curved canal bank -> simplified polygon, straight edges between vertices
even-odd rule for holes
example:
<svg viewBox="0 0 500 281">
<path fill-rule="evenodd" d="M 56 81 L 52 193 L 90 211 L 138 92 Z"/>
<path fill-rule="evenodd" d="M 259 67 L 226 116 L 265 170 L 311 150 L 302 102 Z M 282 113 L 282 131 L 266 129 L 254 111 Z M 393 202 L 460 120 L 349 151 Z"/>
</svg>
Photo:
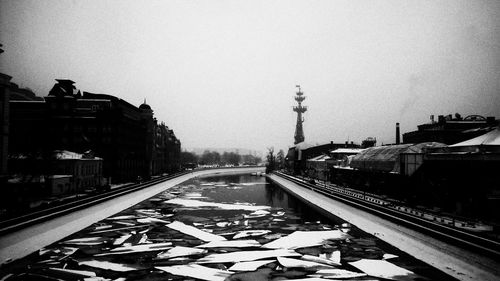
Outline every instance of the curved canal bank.
<svg viewBox="0 0 500 281">
<path fill-rule="evenodd" d="M 403 251 L 459 280 L 498 280 L 500 266 L 498 262 L 487 257 L 481 256 L 442 242 L 435 239 L 367 213 L 345 204 L 334 200 L 311 190 L 304 188 L 275 175 L 268 175 L 269 179 L 303 201 L 313 206 L 323 213 L 339 217 L 358 227 L 362 230 L 377 237 Z"/>
<path fill-rule="evenodd" d="M 456 280 L 414 258 L 338 217 L 323 215 L 265 177 L 243 174 L 226 173 L 222 171 L 193 177 L 152 196 L 124 210 L 98 221 L 53 243 L 23 258 L 7 264 L 1 268 L 0 279 L 8 281 L 24 280 L 29 277 L 69 279 L 73 275 L 91 275 L 102 280 L 132 279 L 137 280 L 184 280 L 188 278 L 199 280 L 284 280 L 300 278 L 310 280 L 322 278 L 355 278 L 359 280 L 380 280 L 380 278 L 398 280 Z M 5 279 L 5 274 L 12 274 Z"/>
<path fill-rule="evenodd" d="M 132 206 L 165 190 L 181 183 L 195 177 L 213 174 L 239 174 L 265 171 L 263 167 L 242 167 L 240 168 L 231 168 L 204 170 L 199 171 L 194 170 L 190 173 L 147 188 L 142 190 L 125 195 L 93 206 L 86 209 L 81 210 L 10 233 L 0 236 L 0 264 L 21 258 L 84 228 L 96 222 L 108 217 Z"/>
</svg>

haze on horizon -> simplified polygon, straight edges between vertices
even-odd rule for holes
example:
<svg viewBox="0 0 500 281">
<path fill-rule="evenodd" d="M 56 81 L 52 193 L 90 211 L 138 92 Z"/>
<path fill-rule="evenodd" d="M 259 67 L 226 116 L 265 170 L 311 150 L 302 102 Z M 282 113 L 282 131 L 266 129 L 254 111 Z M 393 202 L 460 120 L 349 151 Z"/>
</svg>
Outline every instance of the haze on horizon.
<svg viewBox="0 0 500 281">
<path fill-rule="evenodd" d="M 272 145 L 277 151 L 293 145 L 296 116 L 292 110 L 295 85 L 301 85 L 307 97 L 303 104 L 307 106 L 304 127 L 306 141 L 313 144 L 350 141 L 360 142 L 367 137 L 376 137 L 379 143 L 393 143 L 395 122 L 401 122 L 401 132 L 414 131 L 418 125 L 429 121 L 429 116 L 459 113 L 463 116 L 471 114 L 500 117 L 500 1 L 226 1 L 59 1 L 14 1 L 0 0 L 0 41 L 5 52 L 0 55 L 0 71 L 13 77 L 12 81 L 23 87 L 30 87 L 38 96 L 46 96 L 57 78 L 72 79 L 79 90 L 114 95 L 137 106 L 146 99 L 155 112 L 155 117 L 173 129 L 185 148 L 208 147 L 244 148 L 263 151 Z"/>
</svg>

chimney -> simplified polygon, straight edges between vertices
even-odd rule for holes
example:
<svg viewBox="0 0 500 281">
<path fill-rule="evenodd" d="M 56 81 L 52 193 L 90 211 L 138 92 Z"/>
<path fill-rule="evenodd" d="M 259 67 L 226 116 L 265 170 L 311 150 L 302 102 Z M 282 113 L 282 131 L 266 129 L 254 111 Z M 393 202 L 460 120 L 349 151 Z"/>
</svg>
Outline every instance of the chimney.
<svg viewBox="0 0 500 281">
<path fill-rule="evenodd" d="M 430 115 L 431 124 L 434 124 L 435 123 L 434 116 L 435 115 Z"/>
<path fill-rule="evenodd" d="M 396 144 L 400 144 L 400 127 L 399 125 L 401 124 L 397 123 L 396 124 Z"/>
</svg>

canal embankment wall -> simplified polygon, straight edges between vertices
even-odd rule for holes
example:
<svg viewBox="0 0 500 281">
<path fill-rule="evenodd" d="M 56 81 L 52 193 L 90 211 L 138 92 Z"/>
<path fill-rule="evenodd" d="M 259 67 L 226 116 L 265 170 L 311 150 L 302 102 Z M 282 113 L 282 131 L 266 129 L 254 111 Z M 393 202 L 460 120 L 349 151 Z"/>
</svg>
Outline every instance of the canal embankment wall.
<svg viewBox="0 0 500 281">
<path fill-rule="evenodd" d="M 500 275 L 500 263 L 494 260 L 448 244 L 400 225 L 391 222 L 374 215 L 328 197 L 307 188 L 305 188 L 274 174 L 266 175 L 273 182 L 278 185 L 291 194 L 321 212 L 327 215 L 339 217 L 356 226 L 360 229 L 379 238 L 403 251 L 459 280 L 497 280 Z"/>
<path fill-rule="evenodd" d="M 264 171 L 265 167 L 240 167 L 238 168 L 231 168 L 200 170 L 193 170 L 192 172 L 146 188 L 94 205 L 88 208 L 80 210 L 37 224 L 0 236 L 0 264 L 24 257 L 65 237 L 83 229 L 94 223 L 113 215 L 155 195 L 181 183 L 193 178 L 202 176 L 224 174 L 224 175 L 237 174 L 245 174 Z"/>
</svg>

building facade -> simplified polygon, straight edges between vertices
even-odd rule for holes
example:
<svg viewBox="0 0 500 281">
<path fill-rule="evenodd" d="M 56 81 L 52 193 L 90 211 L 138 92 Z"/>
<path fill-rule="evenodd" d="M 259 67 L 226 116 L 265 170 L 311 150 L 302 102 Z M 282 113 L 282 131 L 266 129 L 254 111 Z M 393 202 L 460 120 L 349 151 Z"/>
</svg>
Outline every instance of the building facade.
<svg viewBox="0 0 500 281">
<path fill-rule="evenodd" d="M 0 184 L 5 184 L 7 179 L 7 175 L 8 171 L 7 166 L 9 138 L 9 132 L 10 122 L 9 118 L 10 112 L 9 100 L 10 94 L 10 81 L 11 77 L 5 74 L 0 73 Z"/>
<path fill-rule="evenodd" d="M 102 186 L 103 184 L 103 159 L 95 156 L 91 151 L 83 154 L 76 153 L 64 150 L 58 150 L 53 153 L 50 165 L 51 169 L 51 175 L 60 175 L 72 176 L 71 185 L 76 192 L 81 192 L 87 189 Z M 55 192 L 54 188 L 52 192 Z"/>
<path fill-rule="evenodd" d="M 10 135 L 10 142 L 15 144 L 9 147 L 9 154 L 28 154 L 40 156 L 46 156 L 55 150 L 65 150 L 83 153 L 90 150 L 94 152 L 96 156 L 103 159 L 103 176 L 112 182 L 120 182 L 134 180 L 140 177 L 146 179 L 154 175 L 172 172 L 179 166 L 180 142 L 175 136 L 174 132 L 162 123 L 158 124 L 157 120 L 153 117 L 153 111 L 150 106 L 145 103 L 137 107 L 115 96 L 78 91 L 71 80 L 55 80 L 58 81 L 43 100 L 11 100 L 11 128 L 15 128 Z"/>
<path fill-rule="evenodd" d="M 496 120 L 495 117 L 485 117 L 478 115 L 471 115 L 464 118 L 457 114 L 453 116 L 451 114 L 446 116 L 440 114 L 437 121 L 434 120 L 434 116 L 432 114 L 430 123 L 419 125 L 417 131 L 408 132 L 403 134 L 403 143 L 410 143 L 437 142 L 450 145 L 457 143 L 479 136 L 492 130 L 499 125 L 499 120 Z"/>
<path fill-rule="evenodd" d="M 332 140 L 330 143 L 319 145 L 314 146 L 303 142 L 289 148 L 285 160 L 286 169 L 291 173 L 296 174 L 300 174 L 307 170 L 306 167 L 307 160 L 322 155 L 329 155 L 331 151 L 341 148 L 360 148 L 360 145 L 354 143 L 346 141 L 345 143 L 334 143 Z"/>
</svg>

